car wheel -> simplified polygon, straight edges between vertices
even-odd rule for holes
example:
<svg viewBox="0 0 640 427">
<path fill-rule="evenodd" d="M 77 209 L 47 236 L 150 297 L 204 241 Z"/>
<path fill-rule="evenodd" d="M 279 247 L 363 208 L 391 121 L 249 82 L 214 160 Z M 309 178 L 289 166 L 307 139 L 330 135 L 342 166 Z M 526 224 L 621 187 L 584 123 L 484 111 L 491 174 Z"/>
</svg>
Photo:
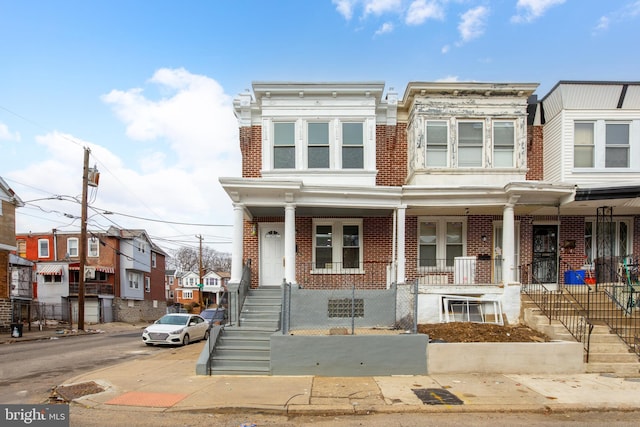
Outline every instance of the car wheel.
<svg viewBox="0 0 640 427">
<path fill-rule="evenodd" d="M 209 330 L 207 330 L 204 335 L 203 340 L 206 340 L 204 341 L 208 340 L 210 334 Z"/>
<path fill-rule="evenodd" d="M 189 344 L 190 343 L 190 339 L 188 334 L 185 334 L 182 341 L 182 345 L 185 346 Z"/>
</svg>

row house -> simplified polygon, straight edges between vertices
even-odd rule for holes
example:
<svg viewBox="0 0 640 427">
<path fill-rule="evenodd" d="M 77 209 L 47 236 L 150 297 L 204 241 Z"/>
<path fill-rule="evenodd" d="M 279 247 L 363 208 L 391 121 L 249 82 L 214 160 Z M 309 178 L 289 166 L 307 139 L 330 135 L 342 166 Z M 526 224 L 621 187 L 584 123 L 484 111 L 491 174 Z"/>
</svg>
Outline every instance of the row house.
<svg viewBox="0 0 640 427">
<path fill-rule="evenodd" d="M 164 286 L 165 253 L 153 243 L 143 230 L 122 230 L 112 226 L 107 232 L 90 232 L 86 244 L 87 251 L 84 269 L 85 321 L 91 323 L 119 321 L 134 322 L 159 318 L 166 310 Z M 80 274 L 79 233 L 64 233 L 54 229 L 51 233 L 34 233 L 20 234 L 16 237 L 18 252 L 35 262 L 36 281 L 34 285 L 34 294 L 38 302 L 57 307 L 50 310 L 62 319 L 77 323 Z"/>
<path fill-rule="evenodd" d="M 20 198 L 0 176 L 0 331 L 4 332 L 9 331 L 11 324 L 17 320 L 16 305 L 23 301 L 30 301 L 32 296 L 27 292 L 31 289 L 23 287 L 24 280 L 23 275 L 23 260 L 12 257 L 12 252 L 16 251 L 15 216 L 16 208 L 24 206 L 23 202 Z"/>
<path fill-rule="evenodd" d="M 401 99 L 393 89 L 384 94 L 383 82 L 307 83 L 285 82 L 257 82 L 233 101 L 240 130 L 242 177 L 219 179 L 232 202 L 234 213 L 231 283 L 240 283 L 244 263 L 250 260 L 252 287 L 278 287 L 285 281 L 309 289 L 336 289 L 352 285 L 364 289 L 387 289 L 392 284 L 419 283 L 419 323 L 438 322 L 442 317 L 442 296 L 478 297 L 500 302 L 509 322 L 518 322 L 520 313 L 520 285 L 524 274 L 533 274 L 547 285 L 563 285 L 566 271 L 598 267 L 596 216 L 603 205 L 617 207 L 610 227 L 616 227 L 617 241 L 599 256 L 638 254 L 638 165 L 633 156 L 638 147 L 638 93 L 636 84 L 560 84 L 538 103 L 535 83 L 471 83 L 409 82 Z M 574 142 L 575 125 L 579 136 L 590 143 Z"/>
</svg>

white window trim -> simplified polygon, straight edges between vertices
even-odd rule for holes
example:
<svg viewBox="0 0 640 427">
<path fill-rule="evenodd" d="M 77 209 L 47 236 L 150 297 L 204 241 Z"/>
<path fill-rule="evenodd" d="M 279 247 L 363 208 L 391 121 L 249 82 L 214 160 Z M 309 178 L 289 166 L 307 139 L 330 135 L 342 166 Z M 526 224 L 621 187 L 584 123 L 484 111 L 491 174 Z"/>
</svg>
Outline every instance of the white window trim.
<svg viewBox="0 0 640 427">
<path fill-rule="evenodd" d="M 150 293 L 151 289 L 150 277 L 146 277 L 144 278 L 145 282 L 145 292 Z"/>
<path fill-rule="evenodd" d="M 152 268 L 156 268 L 157 266 L 157 254 L 153 252 L 151 255 L 151 264 Z"/>
<path fill-rule="evenodd" d="M 47 239 L 38 239 L 38 258 L 49 258 L 50 256 L 50 249 L 49 240 Z M 45 256 L 45 254 L 43 254 L 42 248 L 43 249 L 41 245 L 42 243 L 46 243 L 47 252 Z"/>
<path fill-rule="evenodd" d="M 418 256 L 416 260 L 416 265 L 419 272 L 454 272 L 454 266 L 420 266 L 420 224 L 424 222 L 436 222 L 436 260 L 446 260 L 446 249 L 447 245 L 446 238 L 446 225 L 450 222 L 462 222 L 462 257 L 467 253 L 467 218 L 464 216 L 458 216 L 430 217 L 426 216 L 424 217 L 418 217 L 417 226 L 417 252 Z"/>
<path fill-rule="evenodd" d="M 437 119 L 426 119 L 424 127 L 424 162 L 426 168 L 449 168 L 451 164 L 451 160 L 450 137 L 451 132 L 449 120 L 445 119 Z M 428 148 L 429 144 L 428 137 L 428 132 L 427 132 L 429 123 L 443 123 L 446 130 L 446 138 L 445 145 L 446 149 L 445 160 L 445 166 L 428 166 L 429 158 Z"/>
<path fill-rule="evenodd" d="M 620 256 L 625 255 L 630 256 L 634 256 L 633 251 L 634 221 L 632 217 L 615 217 L 612 221 L 615 225 L 615 254 L 612 256 Z M 591 266 L 593 266 L 593 262 L 597 256 L 597 217 L 585 217 L 585 223 L 592 223 L 592 235 L 591 254 L 583 254 L 592 261 Z M 627 240 L 626 245 L 628 249 L 632 251 L 632 253 L 626 254 L 622 254 L 618 253 L 620 248 L 619 245 L 620 241 L 619 236 L 620 229 L 619 222 L 625 222 L 627 226 Z M 586 244 L 586 237 L 583 230 L 583 238 Z"/>
<path fill-rule="evenodd" d="M 74 237 L 72 238 L 68 238 L 67 241 L 67 252 L 69 256 L 74 258 L 79 257 L 79 250 L 80 252 L 79 245 L 79 239 Z M 72 253 L 72 247 L 71 242 L 75 242 L 75 253 L 76 254 Z"/>
<path fill-rule="evenodd" d="M 312 274 L 364 274 L 363 263 L 364 242 L 363 241 L 363 223 L 362 219 L 314 219 L 312 222 L 312 237 L 313 241 L 312 254 Z M 342 266 L 343 265 L 342 252 L 342 227 L 345 225 L 357 225 L 359 234 L 359 268 L 342 268 L 338 269 L 330 268 L 316 268 L 316 227 L 320 225 L 332 225 L 332 261 Z"/>
<path fill-rule="evenodd" d="M 189 299 L 189 300 L 193 299 L 193 290 L 182 290 L 182 299 Z"/>
<path fill-rule="evenodd" d="M 491 140 L 492 156 L 491 163 L 494 168 L 514 168 L 516 164 L 517 140 L 517 124 L 515 119 L 495 119 L 491 121 Z M 495 133 L 496 123 L 511 123 L 513 127 L 513 138 L 511 147 L 512 151 L 511 166 L 496 166 L 496 144 Z"/>
<path fill-rule="evenodd" d="M 127 275 L 128 284 L 130 289 L 139 289 L 139 287 L 140 275 L 137 273 L 129 272 Z"/>
</svg>

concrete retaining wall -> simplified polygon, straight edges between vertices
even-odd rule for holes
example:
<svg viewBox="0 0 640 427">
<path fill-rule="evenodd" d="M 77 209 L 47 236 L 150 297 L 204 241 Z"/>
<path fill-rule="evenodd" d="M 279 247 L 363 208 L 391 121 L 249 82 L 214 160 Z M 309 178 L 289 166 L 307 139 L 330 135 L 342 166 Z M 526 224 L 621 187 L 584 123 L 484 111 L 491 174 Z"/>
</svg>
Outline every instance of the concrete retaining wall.
<svg viewBox="0 0 640 427">
<path fill-rule="evenodd" d="M 424 375 L 427 371 L 427 360 L 426 362 L 428 336 L 423 334 L 409 335 L 375 336 L 357 335 L 337 336 L 304 336 L 272 335 L 271 340 L 271 374 L 276 375 L 310 375 L 333 376 L 377 376 L 400 375 Z"/>
<path fill-rule="evenodd" d="M 585 366 L 583 362 L 583 345 L 577 342 L 558 341 L 546 343 L 430 343 L 427 348 L 427 374 L 464 373 L 538 374 L 572 374 L 585 372 Z"/>
</svg>

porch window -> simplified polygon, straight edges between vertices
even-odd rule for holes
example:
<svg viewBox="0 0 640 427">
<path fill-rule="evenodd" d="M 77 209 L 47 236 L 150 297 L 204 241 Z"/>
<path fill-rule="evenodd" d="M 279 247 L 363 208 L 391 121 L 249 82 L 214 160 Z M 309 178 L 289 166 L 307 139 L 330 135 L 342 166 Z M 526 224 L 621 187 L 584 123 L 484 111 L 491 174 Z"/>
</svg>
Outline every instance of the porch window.
<svg viewBox="0 0 640 427">
<path fill-rule="evenodd" d="M 79 247 L 78 238 L 68 238 L 67 241 L 67 254 L 71 257 L 78 257 L 79 255 Z"/>
<path fill-rule="evenodd" d="M 127 275 L 128 283 L 130 289 L 139 289 L 140 275 L 136 273 L 129 272 Z"/>
<path fill-rule="evenodd" d="M 44 274 L 46 275 L 42 275 L 44 284 L 45 283 L 62 283 L 62 275 L 56 274 L 55 275 L 51 274 Z"/>
<path fill-rule="evenodd" d="M 584 237 L 585 253 L 585 264 L 592 264 L 596 257 L 619 256 L 625 256 L 632 255 L 632 246 L 631 219 L 623 218 L 625 219 L 617 219 L 609 223 L 598 225 L 594 219 L 585 221 Z M 598 242 L 603 242 L 598 250 Z M 601 253 L 597 253 L 600 249 Z"/>
<path fill-rule="evenodd" d="M 314 225 L 314 265 L 316 269 L 330 270 L 331 273 L 336 272 L 351 271 L 354 269 L 359 269 L 362 262 L 362 248 L 361 246 L 362 224 L 360 220 L 337 220 L 335 221 L 328 221 L 316 222 Z"/>
<path fill-rule="evenodd" d="M 594 123 L 590 122 L 576 122 L 574 125 L 574 167 L 578 168 L 582 167 L 589 168 L 594 167 L 594 154 L 595 150 L 594 139 Z"/>
<path fill-rule="evenodd" d="M 320 123 L 310 122 L 307 127 L 308 147 L 308 168 L 330 168 L 330 155 L 329 132 L 329 123 Z"/>
<path fill-rule="evenodd" d="M 189 300 L 193 299 L 193 291 L 189 290 L 183 290 L 182 293 L 182 298 L 185 299 Z"/>
<path fill-rule="evenodd" d="M 458 167 L 482 167 L 483 165 L 482 157 L 483 149 L 483 139 L 484 131 L 483 122 L 479 121 L 471 121 L 467 122 L 458 122 Z"/>
<path fill-rule="evenodd" d="M 427 121 L 426 134 L 426 167 L 446 167 L 448 163 L 448 152 L 447 148 L 448 134 L 448 121 Z"/>
<path fill-rule="evenodd" d="M 605 160 L 605 168 L 629 168 L 629 124 L 625 123 L 606 123 Z"/>
<path fill-rule="evenodd" d="M 342 169 L 362 169 L 364 166 L 364 138 L 363 123 L 351 123 L 347 122 L 342 124 Z"/>
<path fill-rule="evenodd" d="M 274 137 L 274 169 L 295 169 L 295 123 L 291 122 L 283 123 L 278 123 L 274 123 L 274 129 L 273 133 Z"/>
<path fill-rule="evenodd" d="M 493 139 L 494 155 L 493 161 L 495 167 L 513 167 L 514 163 L 515 132 L 514 127 L 514 122 L 510 121 L 497 121 L 493 123 Z"/>
<path fill-rule="evenodd" d="M 419 267 L 424 267 L 442 269 L 447 269 L 454 266 L 454 258 L 464 255 L 464 249 L 466 242 L 466 224 L 463 219 L 455 218 L 426 218 L 419 221 Z"/>
</svg>

